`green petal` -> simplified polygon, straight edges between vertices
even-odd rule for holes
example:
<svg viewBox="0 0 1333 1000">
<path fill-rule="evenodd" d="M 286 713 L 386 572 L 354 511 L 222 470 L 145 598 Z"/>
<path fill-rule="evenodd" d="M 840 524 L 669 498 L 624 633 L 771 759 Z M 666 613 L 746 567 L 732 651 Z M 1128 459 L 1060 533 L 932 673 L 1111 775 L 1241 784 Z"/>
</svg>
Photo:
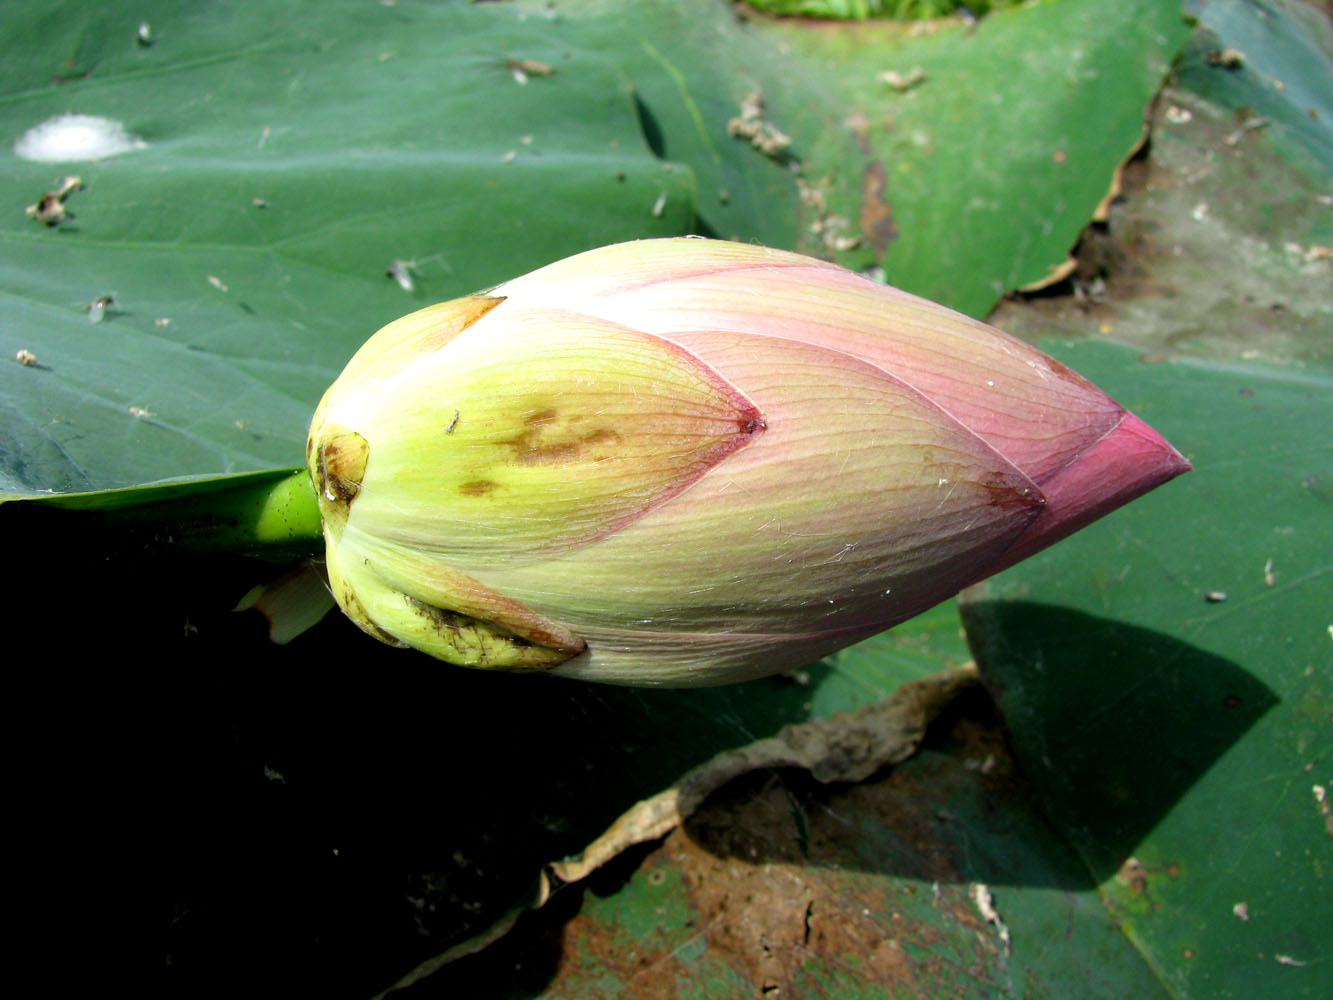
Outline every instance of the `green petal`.
<svg viewBox="0 0 1333 1000">
<path fill-rule="evenodd" d="M 567 549 L 610 534 L 685 489 L 717 463 L 761 434 L 765 422 L 753 403 L 693 355 L 666 340 L 574 313 L 524 310 L 503 305 L 448 345 L 366 392 L 331 407 L 325 418 L 361 434 L 369 444 L 369 460 L 350 522 L 364 535 L 420 551 L 524 559 Z"/>
<path fill-rule="evenodd" d="M 389 644 L 410 646 L 458 666 L 517 671 L 545 670 L 583 653 L 586 643 L 563 626 L 484 586 L 463 574 L 456 573 L 420 555 L 399 551 L 346 531 L 337 545 L 330 544 L 328 554 L 330 582 L 338 604 L 364 631 Z"/>
</svg>

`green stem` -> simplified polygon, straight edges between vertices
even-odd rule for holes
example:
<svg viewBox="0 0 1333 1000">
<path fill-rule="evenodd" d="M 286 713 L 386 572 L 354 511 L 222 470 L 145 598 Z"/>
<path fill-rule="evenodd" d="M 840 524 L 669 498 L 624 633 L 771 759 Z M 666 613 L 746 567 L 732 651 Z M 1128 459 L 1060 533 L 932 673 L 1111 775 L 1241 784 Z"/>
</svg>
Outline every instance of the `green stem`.
<svg viewBox="0 0 1333 1000">
<path fill-rule="evenodd" d="M 3 505 L 7 514 L 34 508 L 55 508 L 85 512 L 92 519 L 100 520 L 110 539 L 118 537 L 132 545 L 167 546 L 193 552 L 234 553 L 287 562 L 323 554 L 322 527 L 314 487 L 304 468 L 253 474 L 229 479 L 174 483 L 103 492 L 35 497 Z"/>
<path fill-rule="evenodd" d="M 322 552 L 322 526 L 313 485 L 304 468 L 228 489 L 215 490 L 135 508 L 137 519 L 155 524 L 157 538 L 193 551 L 234 552 L 284 559 Z"/>
<path fill-rule="evenodd" d="M 262 545 L 286 545 L 309 542 L 322 547 L 322 521 L 313 484 L 305 469 L 300 469 L 283 479 L 277 481 L 266 494 L 257 489 L 253 491 L 258 504 L 252 524 L 254 540 Z"/>
</svg>

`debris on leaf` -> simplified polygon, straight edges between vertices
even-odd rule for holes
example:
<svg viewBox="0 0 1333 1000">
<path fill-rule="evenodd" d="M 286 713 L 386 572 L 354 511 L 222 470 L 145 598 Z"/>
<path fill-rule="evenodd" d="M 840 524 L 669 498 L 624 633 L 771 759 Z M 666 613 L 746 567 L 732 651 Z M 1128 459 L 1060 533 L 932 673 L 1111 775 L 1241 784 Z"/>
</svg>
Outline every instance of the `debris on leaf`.
<svg viewBox="0 0 1333 1000">
<path fill-rule="evenodd" d="M 114 304 L 115 301 L 112 295 L 102 295 L 83 307 L 88 313 L 88 317 L 90 322 L 95 324 L 103 321 L 105 317 L 107 308 Z"/>
<path fill-rule="evenodd" d="M 1229 146 L 1236 146 L 1248 133 L 1268 127 L 1271 123 L 1269 119 L 1259 116 L 1251 116 L 1244 121 L 1241 126 L 1224 139 L 1225 144 Z"/>
<path fill-rule="evenodd" d="M 1227 69 L 1239 69 L 1245 65 L 1245 54 L 1236 48 L 1223 48 L 1209 51 L 1204 57 L 1205 61 L 1210 65 L 1217 66 Z"/>
<path fill-rule="evenodd" d="M 64 221 L 68 214 L 62 201 L 55 193 L 47 192 L 37 202 L 26 209 L 26 213 L 40 222 L 49 226 L 54 226 Z"/>
<path fill-rule="evenodd" d="M 1244 902 L 1238 902 L 1233 905 L 1232 910 L 1233 914 L 1243 921 L 1248 921 L 1249 917 L 1248 904 Z"/>
<path fill-rule="evenodd" d="M 536 60 L 511 58 L 506 60 L 505 64 L 515 82 L 521 85 L 525 85 L 531 77 L 548 77 L 556 74 L 556 69 L 552 65 Z"/>
<path fill-rule="evenodd" d="M 765 117 L 762 92 L 756 90 L 747 95 L 741 102 L 740 115 L 728 121 L 728 134 L 733 137 L 741 137 L 746 139 L 763 154 L 774 159 L 782 159 L 787 148 L 791 143 L 791 138 Z"/>
<path fill-rule="evenodd" d="M 913 89 L 926 79 L 926 72 L 919 66 L 914 66 L 904 74 L 894 70 L 887 70 L 878 74 L 877 79 L 894 90 L 901 93 Z"/>
<path fill-rule="evenodd" d="M 413 271 L 416 262 L 398 259 L 394 261 L 386 271 L 386 276 L 393 278 L 403 290 L 410 293 L 415 290 L 415 285 Z"/>
<path fill-rule="evenodd" d="M 1285 251 L 1300 258 L 1303 263 L 1309 264 L 1326 260 L 1333 259 L 1333 247 L 1321 244 L 1310 244 L 1307 248 L 1296 242 L 1286 242 L 1283 247 Z"/>
<path fill-rule="evenodd" d="M 206 276 L 207 280 L 212 286 L 220 291 L 224 292 L 228 292 L 228 286 L 221 279 L 214 275 L 208 274 Z"/>
<path fill-rule="evenodd" d="M 81 178 L 77 176 L 66 176 L 57 190 L 44 193 L 36 203 L 27 207 L 25 213 L 48 226 L 55 226 L 72 216 L 65 206 L 65 201 L 69 194 L 84 187 Z"/>
<path fill-rule="evenodd" d="M 812 183 L 797 177 L 798 195 L 802 204 L 813 211 L 814 217 L 808 225 L 809 232 L 819 246 L 827 251 L 846 251 L 859 246 L 862 241 L 860 235 L 850 232 L 851 224 L 845 217 L 832 213 L 827 206 L 826 197 L 827 182 Z"/>
<path fill-rule="evenodd" d="M 37 361 L 36 355 L 31 351 L 27 349 L 20 349 L 16 354 L 16 359 L 22 366 L 29 367 L 36 365 Z"/>
<path fill-rule="evenodd" d="M 1011 936 L 1009 930 L 996 911 L 990 889 L 983 883 L 972 883 L 969 890 L 969 894 L 980 915 L 986 922 L 994 925 L 1005 955 L 1011 954 Z"/>
</svg>

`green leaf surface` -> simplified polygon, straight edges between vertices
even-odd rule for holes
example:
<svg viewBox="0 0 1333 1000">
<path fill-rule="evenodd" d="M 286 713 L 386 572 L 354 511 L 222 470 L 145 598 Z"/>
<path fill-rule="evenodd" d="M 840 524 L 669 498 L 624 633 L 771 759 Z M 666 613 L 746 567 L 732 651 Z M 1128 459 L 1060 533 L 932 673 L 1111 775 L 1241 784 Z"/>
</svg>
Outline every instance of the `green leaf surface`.
<svg viewBox="0 0 1333 1000">
<path fill-rule="evenodd" d="M 1237 0 L 1192 0 L 1188 8 L 1201 24 L 1183 53 L 1177 73 L 1180 83 L 1214 103 L 1237 109 L 1245 126 L 1271 131 L 1275 141 L 1302 165 L 1323 177 L 1333 170 L 1333 89 L 1328 85 L 1333 72 L 1333 25 L 1326 12 L 1293 0 L 1268 0 L 1262 4 Z"/>
<path fill-rule="evenodd" d="M 884 264 L 892 282 L 980 315 L 1001 292 L 1058 264 L 1138 132 L 1139 116 L 1183 30 L 1174 1 L 1045 3 L 915 40 L 861 26 L 743 23 L 725 3 L 380 4 L 181 5 L 116 1 L 102 5 L 10 3 L 0 17 L 8 54 L 0 74 L 0 130 L 13 142 L 50 117 L 71 112 L 114 119 L 145 145 L 98 161 L 31 162 L 8 147 L 0 156 L 8 206 L 0 225 L 0 352 L 34 361 L 0 366 L 0 492 L 9 497 L 112 489 L 167 480 L 289 467 L 299 462 L 307 421 L 321 393 L 357 346 L 380 325 L 415 307 L 479 289 L 595 244 L 692 231 L 833 255 L 840 238 L 880 240 L 890 219 L 897 232 Z M 729 131 L 751 94 L 791 144 L 768 155 Z M 48 228 L 23 213 L 74 173 L 84 184 L 64 197 L 70 217 Z M 921 61 L 930 74 L 924 86 L 898 95 L 874 79 L 879 70 Z M 412 292 L 385 275 L 398 262 L 408 262 Z M 850 251 L 848 264 L 874 264 L 876 253 Z M 96 324 L 91 303 L 112 296 Z"/>
<path fill-rule="evenodd" d="M 1006 291 L 1043 279 L 1060 266 L 1110 186 L 1115 169 L 1141 139 L 1145 108 L 1188 32 L 1178 2 L 1154 0 L 1061 2 L 1049 0 L 995 13 L 975 25 L 943 21 L 933 33 L 912 33 L 897 25 L 868 22 L 838 25 L 798 22 L 776 26 L 780 36 L 836 87 L 865 155 L 856 170 L 837 160 L 815 156 L 806 173 L 823 179 L 833 211 L 858 220 L 868 245 L 847 258 L 882 264 L 887 282 L 982 317 Z M 885 71 L 897 73 L 897 85 L 880 79 Z"/>
</svg>

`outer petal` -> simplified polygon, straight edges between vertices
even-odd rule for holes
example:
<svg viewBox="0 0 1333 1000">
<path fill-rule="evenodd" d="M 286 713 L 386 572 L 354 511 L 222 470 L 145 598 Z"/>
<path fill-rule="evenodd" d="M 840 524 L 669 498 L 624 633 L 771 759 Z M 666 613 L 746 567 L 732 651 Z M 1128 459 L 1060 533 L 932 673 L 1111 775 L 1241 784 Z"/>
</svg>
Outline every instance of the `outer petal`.
<svg viewBox="0 0 1333 1000">
<path fill-rule="evenodd" d="M 1191 469 L 1190 463 L 1152 428 L 1131 413 L 1123 412 L 1121 421 L 1066 467 L 1047 480 L 1043 486 L 1048 505 L 1020 539 L 988 573 L 992 574 L 1016 563 L 1069 535 L 1150 490 Z"/>
<path fill-rule="evenodd" d="M 545 670 L 583 651 L 584 641 L 505 596 L 491 592 L 458 573 L 440 567 L 413 553 L 402 552 L 346 530 L 340 542 L 329 549 L 328 570 L 336 601 L 363 630 L 389 644 L 410 646 L 457 665 L 520 671 Z"/>
<path fill-rule="evenodd" d="M 316 411 L 311 437 L 316 436 L 324 411 L 353 394 L 374 391 L 369 387 L 377 380 L 394 376 L 420 359 L 436 353 L 471 325 L 503 301 L 501 297 L 476 295 L 464 297 L 433 305 L 401 317 L 377 331 L 356 353 L 327 392 Z"/>
<path fill-rule="evenodd" d="M 709 470 L 687 490 L 611 535 L 535 563 L 471 563 L 463 566 L 486 584 L 565 624 L 589 643 L 589 652 L 557 667 L 556 672 L 601 680 L 635 683 L 721 683 L 802 663 L 926 609 L 987 572 L 1042 510 L 1041 491 L 986 444 L 908 386 L 859 360 L 807 344 L 718 333 L 691 333 L 677 337 L 728 380 L 743 384 L 768 421 L 764 435 Z M 773 659 L 755 658 L 755 649 L 774 647 Z"/>
<path fill-rule="evenodd" d="M 796 254 L 716 241 L 656 240 L 605 248 L 562 261 L 482 295 L 422 310 L 378 333 L 326 395 L 312 426 L 308 463 L 321 493 L 335 594 L 357 624 L 388 642 L 407 642 L 454 662 L 638 684 L 719 684 L 807 662 L 912 615 L 1044 546 L 1189 467 L 1160 437 L 1085 380 L 1022 342 L 932 303 Z"/>
<path fill-rule="evenodd" d="M 559 262 L 499 287 L 495 292 L 558 305 L 575 302 L 585 311 L 667 337 L 679 331 L 720 329 L 811 342 L 860 357 L 908 383 L 983 438 L 1040 485 L 1118 424 L 1124 411 L 1096 387 L 1036 349 L 989 326 L 931 302 L 807 257 L 735 243 L 679 239 L 644 241 L 593 250 Z"/>
<path fill-rule="evenodd" d="M 692 354 L 667 341 L 599 320 L 555 310 L 525 311 L 505 303 L 440 350 L 416 360 L 369 391 L 332 399 L 323 414 L 326 426 L 350 429 L 365 438 L 369 452 L 359 492 L 348 517 L 349 529 L 399 547 L 488 564 L 500 559 L 537 559 L 615 531 L 685 489 L 709 468 L 763 433 L 763 419 L 753 403 Z"/>
</svg>

